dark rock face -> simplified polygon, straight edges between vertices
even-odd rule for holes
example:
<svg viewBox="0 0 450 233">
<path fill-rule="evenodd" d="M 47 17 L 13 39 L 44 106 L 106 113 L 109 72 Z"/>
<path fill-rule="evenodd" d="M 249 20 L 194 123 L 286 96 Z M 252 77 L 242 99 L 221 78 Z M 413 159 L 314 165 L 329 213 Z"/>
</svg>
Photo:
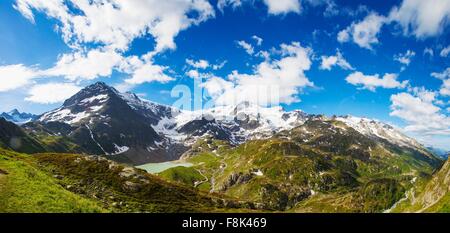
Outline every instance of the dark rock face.
<svg viewBox="0 0 450 233">
<path fill-rule="evenodd" d="M 126 191 L 135 192 L 139 192 L 141 190 L 142 186 L 141 184 L 136 183 L 129 181 L 125 181 L 123 185 L 123 189 Z"/>
<path fill-rule="evenodd" d="M 231 141 L 233 140 L 233 136 L 227 128 L 222 125 L 217 123 L 214 119 L 212 120 L 208 120 L 204 118 L 200 118 L 202 119 L 194 120 L 186 124 L 179 129 L 179 132 L 187 134 L 193 136 L 202 136 L 208 133 L 209 135 L 215 139 L 222 140 Z"/>
<path fill-rule="evenodd" d="M 238 124 L 241 127 L 248 130 L 249 129 L 255 129 L 259 127 L 260 125 L 260 121 L 259 123 L 260 118 L 258 114 L 257 119 L 251 119 L 248 115 L 242 114 L 238 114 L 238 116 L 234 119 Z"/>
<path fill-rule="evenodd" d="M 260 196 L 266 206 L 266 208 L 278 210 L 282 210 L 286 209 L 289 199 L 287 194 L 279 190 L 276 186 L 269 184 L 268 184 L 261 187 L 260 192 Z"/>
<path fill-rule="evenodd" d="M 219 190 L 224 191 L 233 186 L 236 185 L 244 184 L 249 182 L 254 176 L 252 173 L 245 173 L 245 174 L 241 172 L 239 173 L 233 173 L 229 176 L 227 180 L 219 189 Z"/>
<path fill-rule="evenodd" d="M 37 132 L 42 135 L 61 135 L 80 147 L 84 153 L 112 156 L 117 156 L 120 161 L 136 164 L 172 160 L 177 158 L 178 154 L 171 154 L 176 152 L 176 145 L 169 145 L 168 141 L 162 136 L 155 132 L 152 126 L 156 119 L 159 112 L 153 112 L 153 108 L 144 109 L 144 103 L 136 102 L 139 100 L 130 95 L 124 96 L 116 90 L 103 83 L 97 83 L 85 88 L 70 98 L 65 101 L 61 108 L 45 114 L 37 121 L 24 126 L 30 132 Z M 154 108 L 165 114 L 170 114 L 169 110 L 161 108 Z M 81 115 L 81 119 L 74 119 L 73 115 Z M 127 101 L 136 104 L 131 106 Z M 149 150 L 150 147 L 156 150 Z M 55 116 L 58 117 L 55 121 Z"/>
</svg>

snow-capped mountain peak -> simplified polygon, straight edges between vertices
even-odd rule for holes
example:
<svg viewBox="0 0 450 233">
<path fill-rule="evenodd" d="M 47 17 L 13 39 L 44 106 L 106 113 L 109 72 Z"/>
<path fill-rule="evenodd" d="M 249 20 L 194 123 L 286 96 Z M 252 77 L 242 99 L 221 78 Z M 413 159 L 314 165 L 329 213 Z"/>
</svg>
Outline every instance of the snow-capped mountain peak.
<svg viewBox="0 0 450 233">
<path fill-rule="evenodd" d="M 162 118 L 167 117 L 173 117 L 171 116 L 177 114 L 181 111 L 172 107 L 156 103 L 139 97 L 135 94 L 130 92 L 126 92 L 124 93 L 119 93 L 119 95 L 131 108 L 147 118 L 152 121 L 152 124 L 157 124 Z"/>
<path fill-rule="evenodd" d="M 195 142 L 196 138 L 207 135 L 226 138 L 235 144 L 243 142 L 250 139 L 258 139 L 270 137 L 275 133 L 284 130 L 290 129 L 303 123 L 307 118 L 307 114 L 299 110 L 290 112 L 285 112 L 280 106 L 272 107 L 264 107 L 246 102 L 237 105 L 219 106 L 212 108 L 193 111 L 180 111 L 171 118 L 165 117 L 154 126 L 155 130 L 161 134 L 167 135 L 171 138 L 178 141 L 183 140 L 189 144 Z"/>
<path fill-rule="evenodd" d="M 108 114 L 105 110 L 105 106 L 109 105 L 113 105 L 117 107 L 127 105 L 136 113 L 146 118 L 151 124 L 155 124 L 164 117 L 172 117 L 172 114 L 177 113 L 179 110 L 163 105 L 154 103 L 150 101 L 139 98 L 136 94 L 130 92 L 122 93 L 102 82 L 98 82 L 86 87 L 73 96 L 66 100 L 60 108 L 53 110 L 42 115 L 38 120 L 42 122 L 52 122 L 57 121 L 69 124 L 83 124 L 90 121 L 93 118 L 107 118 Z M 110 110 L 114 111 L 115 109 Z"/>
<path fill-rule="evenodd" d="M 93 117 L 107 117 L 101 114 L 106 102 L 108 102 L 112 97 L 117 95 L 118 91 L 113 88 L 108 86 L 104 83 L 98 82 L 83 89 L 79 92 L 70 98 L 65 101 L 61 107 L 52 111 L 46 113 L 41 116 L 37 121 L 46 122 L 53 122 L 57 121 L 62 122 L 69 124 L 84 124 L 88 120 Z"/>
<path fill-rule="evenodd" d="M 14 123 L 20 125 L 27 123 L 36 119 L 38 116 L 33 114 L 27 113 L 22 113 L 16 109 L 14 109 L 6 113 L 5 112 L 0 114 L 0 117 L 2 117 L 9 121 Z"/>
<path fill-rule="evenodd" d="M 417 141 L 405 135 L 398 129 L 390 125 L 377 120 L 346 115 L 347 116 L 338 117 L 335 119 L 343 122 L 357 131 L 362 134 L 368 136 L 381 138 L 398 145 L 403 146 L 417 148 L 423 147 Z"/>
</svg>

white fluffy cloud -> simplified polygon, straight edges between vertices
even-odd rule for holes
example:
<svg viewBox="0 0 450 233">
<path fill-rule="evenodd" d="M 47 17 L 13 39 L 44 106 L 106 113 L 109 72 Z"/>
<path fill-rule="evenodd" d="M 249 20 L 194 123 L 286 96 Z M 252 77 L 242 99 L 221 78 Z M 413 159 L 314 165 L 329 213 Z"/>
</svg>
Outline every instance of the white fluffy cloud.
<svg viewBox="0 0 450 233">
<path fill-rule="evenodd" d="M 186 59 L 186 63 L 191 66 L 198 69 L 205 69 L 209 67 L 210 65 L 208 61 L 201 59 L 197 61 L 195 61 L 191 59 Z"/>
<path fill-rule="evenodd" d="M 214 73 L 208 72 L 200 72 L 197 70 L 190 70 L 186 72 L 186 75 L 191 78 L 196 79 L 211 79 L 215 77 L 218 77 L 213 74 Z"/>
<path fill-rule="evenodd" d="M 188 70 L 190 71 L 186 72 L 186 75 L 191 78 L 199 78 L 200 76 L 200 72 L 199 74 L 198 70 Z"/>
<path fill-rule="evenodd" d="M 440 72 L 435 72 L 431 73 L 431 77 L 432 76 L 436 78 L 444 80 L 445 79 L 450 78 L 450 67 L 446 68 L 443 72 L 439 73 Z"/>
<path fill-rule="evenodd" d="M 255 35 L 254 35 L 250 38 L 255 42 L 251 44 L 251 41 L 250 43 L 243 40 L 237 41 L 236 40 L 237 45 L 239 48 L 243 48 L 246 52 L 247 54 L 252 55 L 255 53 L 255 47 L 252 45 L 260 46 L 262 45 L 263 39 Z M 260 56 L 262 54 L 257 53 L 256 56 Z M 260 52 L 262 52 L 261 50 Z"/>
<path fill-rule="evenodd" d="M 295 13 L 300 14 L 302 10 L 302 7 L 306 5 L 314 7 L 324 6 L 323 16 L 328 17 L 334 16 L 339 14 L 339 10 L 337 5 L 334 0 L 259 0 L 264 3 L 267 7 L 268 13 L 272 15 L 284 15 L 288 13 Z M 252 4 L 258 0 L 217 0 L 217 7 L 222 13 L 225 7 L 230 7 L 233 9 L 240 7 L 245 3 Z M 342 9 L 342 11 L 348 14 L 352 13 L 355 14 L 361 10 L 362 6 L 359 6 L 357 10 L 351 10 L 347 8 Z"/>
<path fill-rule="evenodd" d="M 336 54 L 337 55 L 329 56 L 321 56 L 321 62 L 320 69 L 327 70 L 331 70 L 332 67 L 337 65 L 343 69 L 348 70 L 354 70 L 354 69 L 347 61 L 343 56 L 339 50 L 338 50 Z"/>
<path fill-rule="evenodd" d="M 350 34 L 349 34 L 351 29 L 348 26 L 347 28 L 339 32 L 337 36 L 337 40 L 342 43 L 350 41 Z"/>
<path fill-rule="evenodd" d="M 404 92 L 397 94 L 391 96 L 391 111 L 390 115 L 398 117 L 406 121 L 409 124 L 405 127 L 405 131 L 425 134 L 450 135 L 450 117 L 442 113 L 440 108 L 434 104 L 433 105 L 434 97 L 430 99 L 430 95 L 414 95 Z"/>
<path fill-rule="evenodd" d="M 208 92 L 213 97 L 216 105 L 223 105 L 234 104 L 246 101 L 266 106 L 267 105 L 282 103 L 291 103 L 299 100 L 297 96 L 303 88 L 314 85 L 305 75 L 304 71 L 309 70 L 311 65 L 310 54 L 311 52 L 309 48 L 302 47 L 299 43 L 295 42 L 290 44 L 282 44 L 277 52 L 281 57 L 278 59 L 273 59 L 267 60 L 257 65 L 252 74 L 244 74 L 234 71 L 228 76 L 228 80 L 216 78 L 208 79 L 203 85 Z"/>
<path fill-rule="evenodd" d="M 361 47 L 367 49 L 372 50 L 372 45 L 379 43 L 378 39 L 378 35 L 382 27 L 386 21 L 386 18 L 375 13 L 371 13 L 365 17 L 361 22 L 353 23 L 349 26 L 343 30 L 339 32 L 337 37 L 338 41 L 342 43 L 345 42 L 352 41 Z"/>
<path fill-rule="evenodd" d="M 441 50 L 440 55 L 442 57 L 447 57 L 450 53 L 450 45 L 446 47 Z"/>
<path fill-rule="evenodd" d="M 450 66 L 440 73 L 436 72 L 431 73 L 431 76 L 442 80 L 443 82 L 443 83 L 439 91 L 440 94 L 444 96 L 450 96 Z"/>
<path fill-rule="evenodd" d="M 0 66 L 0 92 L 8 91 L 16 89 L 28 84 L 35 78 L 39 76 L 39 71 L 35 69 L 27 67 L 22 64 L 15 64 L 17 65 L 12 65 Z"/>
<path fill-rule="evenodd" d="M 444 96 L 450 96 L 450 79 L 447 79 L 443 81 L 443 85 L 442 85 L 440 90 L 440 94 Z"/>
<path fill-rule="evenodd" d="M 50 0 L 16 0 L 15 8 L 21 12 L 25 17 L 34 22 L 34 10 L 42 12 L 50 17 L 60 21 L 60 30 L 66 42 L 75 46 L 81 43 L 100 43 L 111 48 L 121 50 L 126 50 L 130 42 L 135 38 L 143 35 L 149 33 L 155 38 L 156 44 L 155 51 L 159 52 L 165 49 L 174 49 L 176 46 L 174 42 L 174 37 L 182 30 L 206 20 L 214 15 L 214 10 L 207 0 L 192 0 L 188 1 L 184 0 L 169 1 L 149 0 L 129 0 L 125 1 L 115 0 L 70 0 L 66 1 Z M 66 4 L 69 4 L 78 11 L 70 11 Z"/>
<path fill-rule="evenodd" d="M 277 15 L 278 14 L 286 14 L 290 12 L 299 13 L 300 13 L 301 7 L 299 0 L 263 0 L 266 5 L 267 5 L 269 14 Z"/>
<path fill-rule="evenodd" d="M 423 54 L 426 55 L 430 55 L 428 56 L 432 57 L 434 56 L 434 52 L 432 48 L 428 48 L 428 47 L 424 49 Z"/>
<path fill-rule="evenodd" d="M 125 83 L 133 85 L 138 85 L 144 83 L 157 82 L 166 83 L 175 79 L 165 74 L 165 71 L 169 68 L 164 66 L 155 65 L 150 61 L 142 60 L 136 56 L 130 56 L 123 60 L 119 68 L 122 72 L 127 73 L 132 76 L 126 79 L 125 78 Z"/>
<path fill-rule="evenodd" d="M 255 40 L 256 44 L 259 46 L 261 46 L 263 41 L 263 39 L 255 35 L 254 36 L 253 34 L 252 39 Z"/>
<path fill-rule="evenodd" d="M 201 59 L 198 60 L 186 59 L 186 63 L 191 67 L 194 69 L 190 69 L 185 73 L 188 77 L 196 79 L 201 77 L 203 78 L 207 78 L 213 76 L 211 73 L 199 72 L 199 70 L 208 70 L 206 69 L 213 70 L 217 70 L 221 69 L 225 65 L 227 61 L 224 61 L 220 63 L 214 64 L 210 64 L 207 60 Z"/>
<path fill-rule="evenodd" d="M 112 50 L 104 51 L 94 49 L 85 53 L 79 52 L 64 54 L 60 57 L 54 66 L 46 70 L 42 70 L 26 67 L 20 64 L 16 65 L 0 66 L 0 78 L 5 77 L 0 84 L 0 91 L 7 91 L 15 89 L 33 82 L 33 79 L 40 77 L 62 77 L 67 80 L 72 81 L 92 80 L 101 77 L 107 77 L 111 75 L 114 69 L 131 76 L 125 80 L 127 84 L 131 84 L 135 85 L 147 82 L 160 82 L 164 83 L 173 80 L 173 78 L 165 74 L 167 67 L 153 64 L 151 60 L 147 61 L 136 56 L 124 57 Z"/>
<path fill-rule="evenodd" d="M 224 93 L 228 90 L 232 90 L 234 86 L 233 82 L 228 81 L 218 77 L 213 77 L 209 79 L 208 78 L 207 82 L 203 83 L 201 86 L 206 89 L 213 99 L 214 98 L 218 98 Z"/>
<path fill-rule="evenodd" d="M 226 64 L 227 62 L 226 60 L 224 61 L 220 62 L 222 63 L 214 64 L 212 65 L 212 69 L 214 70 L 218 70 L 222 69 Z"/>
<path fill-rule="evenodd" d="M 369 49 L 372 49 L 372 45 L 379 43 L 378 39 L 378 35 L 383 25 L 393 23 L 399 25 L 403 30 L 403 34 L 406 36 L 413 35 L 419 39 L 440 35 L 450 21 L 450 1 L 446 0 L 403 0 L 399 7 L 393 7 L 387 16 L 381 16 L 376 13 L 371 13 L 363 20 L 357 23 L 353 23 L 343 30 L 339 32 L 337 38 L 339 42 L 345 42 L 352 41 L 361 47 Z"/>
<path fill-rule="evenodd" d="M 252 55 L 253 55 L 254 51 L 254 47 L 250 44 L 242 40 L 238 41 L 237 40 L 237 45 L 245 50 L 247 54 Z"/>
<path fill-rule="evenodd" d="M 242 6 L 243 1 L 244 2 L 248 0 L 218 0 L 217 4 L 217 8 L 221 11 L 223 12 L 224 8 L 228 6 L 230 6 L 234 9 L 241 6 Z"/>
<path fill-rule="evenodd" d="M 99 77 L 106 77 L 111 75 L 113 68 L 118 66 L 122 60 L 122 56 L 115 52 L 110 50 L 110 51 L 91 50 L 85 54 L 80 52 L 67 54 L 64 54 L 60 57 L 55 66 L 45 71 L 45 75 L 52 76 L 62 76 L 72 81 L 80 79 L 89 80 L 95 79 Z"/>
<path fill-rule="evenodd" d="M 215 16 L 214 9 L 207 0 L 179 0 L 169 1 L 147 0 L 70 0 L 66 1 L 54 0 L 16 0 L 14 6 L 22 15 L 34 23 L 34 13 L 40 12 L 57 21 L 57 30 L 62 36 L 64 40 L 74 51 L 60 56 L 54 67 L 38 72 L 42 76 L 61 76 L 71 81 L 90 80 L 100 77 L 110 76 L 114 70 L 130 75 L 126 80 L 128 86 L 149 82 L 167 82 L 174 79 L 165 74 L 167 67 L 154 64 L 153 56 L 168 49 L 176 49 L 174 39 L 180 31 L 204 21 Z M 125 57 L 124 53 L 128 50 L 130 44 L 135 38 L 142 37 L 150 34 L 155 39 L 155 48 L 141 57 Z M 21 84 L 25 82 L 23 77 Z"/>
<path fill-rule="evenodd" d="M 379 75 L 380 74 L 370 75 L 366 75 L 361 72 L 353 72 L 353 73 L 349 75 L 346 77 L 346 81 L 351 84 L 356 86 L 360 86 L 364 89 L 367 89 L 371 91 L 375 91 L 377 87 L 393 89 L 391 88 L 404 88 L 408 85 L 408 81 L 399 82 L 397 79 L 398 75 L 389 73 L 385 74 L 381 79 Z"/>
<path fill-rule="evenodd" d="M 74 84 L 68 83 L 48 83 L 46 84 L 42 84 L 36 85 L 31 88 L 29 92 L 29 96 L 24 100 L 36 103 L 47 104 L 51 104 L 61 102 L 75 94 L 82 88 Z"/>
<path fill-rule="evenodd" d="M 30 68 L 20 67 L 22 76 L 14 80 L 15 85 L 10 85 L 4 88 L 10 90 L 26 83 L 30 80 L 29 76 L 61 76 L 71 81 L 90 80 L 100 77 L 110 76 L 114 70 L 130 75 L 125 81 L 126 86 L 135 85 L 147 82 L 167 82 L 174 79 L 165 73 L 168 68 L 153 63 L 153 56 L 168 49 L 176 49 L 174 39 L 180 31 L 209 19 L 215 15 L 214 9 L 207 0 L 181 0 L 169 1 L 147 0 L 130 0 L 126 1 L 114 0 L 70 0 L 66 1 L 52 0 L 16 0 L 14 6 L 22 15 L 34 23 L 34 12 L 40 12 L 57 21 L 57 30 L 62 36 L 65 42 L 72 48 L 73 52 L 61 55 L 54 67 L 34 73 Z M 154 49 L 141 57 L 124 57 L 124 52 L 128 50 L 130 44 L 135 38 L 150 35 L 155 39 Z M 90 50 L 84 46 L 96 44 L 96 48 Z"/>
<path fill-rule="evenodd" d="M 398 7 L 394 7 L 391 11 L 388 17 L 390 21 L 397 22 L 403 29 L 404 34 L 407 35 L 412 34 L 418 38 L 422 38 L 439 35 L 449 22 L 450 12 L 450 1 L 446 0 L 403 0 L 402 4 Z"/>
<path fill-rule="evenodd" d="M 399 62 L 407 66 L 410 64 L 411 60 L 415 55 L 415 52 L 410 50 L 406 50 L 408 51 L 403 54 L 399 53 L 401 54 L 394 55 L 394 60 Z"/>
<path fill-rule="evenodd" d="M 154 65 L 150 63 L 146 64 L 144 64 L 140 67 L 135 70 L 131 77 L 131 78 L 126 79 L 125 82 L 131 84 L 136 84 L 136 85 L 144 83 L 157 82 L 165 83 L 174 80 L 173 78 L 165 74 L 164 71 L 168 68 L 162 66 Z"/>
</svg>

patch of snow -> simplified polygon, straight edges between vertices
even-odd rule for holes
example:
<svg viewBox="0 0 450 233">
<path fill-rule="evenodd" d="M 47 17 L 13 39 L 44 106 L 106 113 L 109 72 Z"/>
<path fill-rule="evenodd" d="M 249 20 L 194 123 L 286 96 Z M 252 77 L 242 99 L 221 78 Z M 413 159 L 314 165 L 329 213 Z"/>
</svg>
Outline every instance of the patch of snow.
<svg viewBox="0 0 450 233">
<path fill-rule="evenodd" d="M 177 129 L 176 125 L 177 125 L 176 119 L 173 118 L 163 117 L 156 125 L 152 125 L 153 128 L 157 133 L 162 134 L 175 141 L 179 142 L 184 141 L 187 137 L 187 135 L 178 132 Z"/>
<path fill-rule="evenodd" d="M 125 146 L 119 146 L 115 143 L 113 143 L 113 144 L 115 148 L 115 152 L 110 154 L 111 155 L 117 155 L 127 152 L 129 149 L 129 147 Z"/>
<path fill-rule="evenodd" d="M 109 155 L 109 153 L 107 153 L 104 149 L 100 144 L 101 143 L 98 143 L 95 139 L 92 131 L 88 125 L 87 124 L 85 125 L 86 127 L 89 131 L 91 138 L 98 146 L 105 154 L 105 155 Z"/>
<path fill-rule="evenodd" d="M 157 133 L 163 134 L 176 141 L 182 141 L 189 144 L 186 140 L 188 136 L 179 132 L 179 129 L 188 123 L 194 120 L 199 120 L 203 118 L 215 121 L 215 126 L 221 127 L 227 131 L 232 132 L 231 139 L 234 145 L 247 139 L 263 139 L 272 136 L 274 132 L 291 129 L 306 122 L 306 114 L 300 111 L 286 112 L 280 107 L 262 107 L 255 104 L 244 103 L 236 106 L 220 106 L 208 109 L 204 109 L 195 111 L 180 111 L 172 117 L 164 117 L 153 127 Z M 240 125 L 242 121 L 256 122 L 257 126 L 253 128 L 245 128 Z M 210 134 L 213 132 L 207 132 Z"/>
<path fill-rule="evenodd" d="M 96 112 L 101 110 L 103 107 L 104 106 L 99 105 L 101 106 L 94 106 L 90 107 L 90 109 L 92 112 Z"/>
<path fill-rule="evenodd" d="M 256 171 L 252 172 L 254 175 L 259 176 L 263 176 L 264 175 L 262 171 L 259 169 Z"/>
<path fill-rule="evenodd" d="M 157 147 L 161 147 L 164 143 L 164 141 L 156 141 L 154 142 Z"/>
<path fill-rule="evenodd" d="M 79 112 L 81 113 L 74 114 L 70 116 L 71 118 L 71 120 L 67 120 L 66 123 L 71 124 L 77 123 L 81 121 L 81 120 L 90 116 L 90 114 L 85 112 Z"/>
<path fill-rule="evenodd" d="M 392 143 L 407 147 L 414 148 L 419 148 L 421 147 L 419 143 L 413 139 L 405 135 L 398 130 L 393 127 L 389 125 L 376 120 L 351 116 L 349 116 L 339 117 L 335 119 L 343 122 L 348 126 L 354 129 L 363 135 L 381 138 L 386 140 Z"/>
<path fill-rule="evenodd" d="M 69 124 L 73 124 L 78 123 L 82 120 L 90 116 L 90 114 L 86 112 L 81 112 L 73 114 L 70 109 L 69 109 L 60 108 L 53 111 L 44 114 L 39 120 L 39 121 L 46 122 L 53 122 L 57 121 L 62 122 Z"/>
<path fill-rule="evenodd" d="M 103 94 L 99 95 L 88 98 L 81 100 L 80 103 L 84 104 L 94 102 L 96 100 L 97 100 L 101 103 L 105 102 L 108 98 L 109 98 L 107 94 Z"/>
</svg>

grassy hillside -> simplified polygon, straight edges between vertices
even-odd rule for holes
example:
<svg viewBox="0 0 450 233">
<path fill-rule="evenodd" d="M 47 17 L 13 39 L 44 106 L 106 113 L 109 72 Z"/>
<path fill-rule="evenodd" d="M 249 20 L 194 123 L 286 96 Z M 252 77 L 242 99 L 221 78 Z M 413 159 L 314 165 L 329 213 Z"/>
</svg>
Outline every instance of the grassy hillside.
<svg viewBox="0 0 450 233">
<path fill-rule="evenodd" d="M 252 208 L 251 203 L 240 202 L 220 196 L 212 196 L 181 184 L 169 183 L 142 170 L 122 165 L 98 156 L 86 156 L 70 154 L 46 154 L 26 155 L 0 149 L 0 212 L 167 212 L 216 212 L 243 211 L 248 208 Z"/>
<path fill-rule="evenodd" d="M 415 186 L 411 188 L 409 192 L 407 193 L 406 198 L 393 209 L 393 212 L 443 212 L 450 213 L 450 160 L 448 160 L 441 168 L 436 170 L 434 174 L 426 180 L 419 183 Z"/>
<path fill-rule="evenodd" d="M 37 169 L 36 161 L 32 158 L 28 156 L 3 150 L 0 149 L 0 212 L 95 212 L 107 212 L 99 202 L 82 197 L 65 189 L 59 184 L 57 179 L 46 173 Z"/>
<path fill-rule="evenodd" d="M 199 139 L 183 157 L 193 167 L 174 167 L 153 176 L 142 170 L 109 160 L 104 157 L 56 153 L 35 153 L 52 148 L 57 151 L 78 150 L 76 146 L 62 137 L 47 135 L 38 142 L 13 125 L 3 123 L 0 146 L 8 149 L 0 149 L 0 212 L 238 212 L 261 211 L 320 212 L 450 212 L 450 161 L 441 167 L 442 161 L 423 150 L 414 150 L 391 144 L 386 141 L 369 138 L 337 121 L 318 121 L 312 120 L 292 130 L 280 132 L 270 139 L 248 141 L 238 146 L 231 146 L 228 142 L 209 138 Z M 33 154 L 11 152 L 10 141 L 19 137 L 23 149 Z"/>
<path fill-rule="evenodd" d="M 384 141 L 378 141 L 365 136 L 337 121 L 311 121 L 290 131 L 282 132 L 270 139 L 249 141 L 237 147 L 232 147 L 223 141 L 206 138 L 197 142 L 185 156 L 186 160 L 195 166 L 188 168 L 173 168 L 159 175 L 164 178 L 189 184 L 195 184 L 199 190 L 209 191 L 224 194 L 245 201 L 250 201 L 263 208 L 281 211 L 308 212 L 383 212 L 403 198 L 408 190 L 429 177 L 441 162 L 425 151 L 416 151 L 394 145 Z"/>
<path fill-rule="evenodd" d="M 178 167 L 171 168 L 159 173 L 159 176 L 164 179 L 178 182 L 186 185 L 193 186 L 197 186 L 201 181 L 205 179 L 200 172 L 193 168 L 189 167 L 178 166 Z"/>
</svg>

